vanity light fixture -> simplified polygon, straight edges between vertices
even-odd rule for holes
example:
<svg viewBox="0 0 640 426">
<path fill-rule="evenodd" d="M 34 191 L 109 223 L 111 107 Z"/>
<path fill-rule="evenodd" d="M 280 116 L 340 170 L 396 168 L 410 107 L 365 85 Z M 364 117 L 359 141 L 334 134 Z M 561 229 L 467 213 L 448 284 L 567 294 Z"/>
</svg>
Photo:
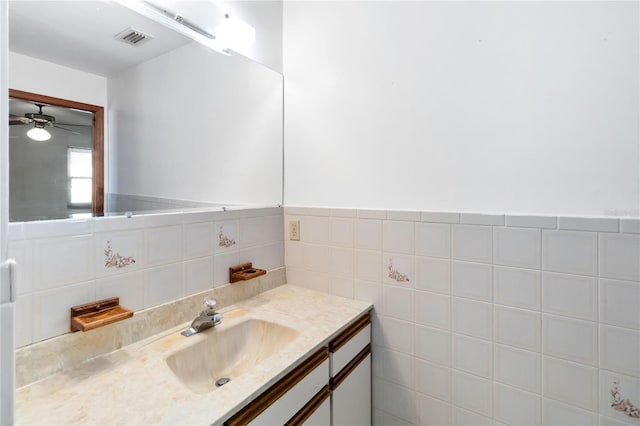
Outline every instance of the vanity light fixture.
<svg viewBox="0 0 640 426">
<path fill-rule="evenodd" d="M 249 47 L 255 42 L 256 32 L 252 26 L 236 18 L 232 17 L 228 14 L 225 14 L 223 23 L 214 30 L 214 33 L 219 42 L 228 48 L 236 51 L 240 51 Z"/>
<path fill-rule="evenodd" d="M 129 0 L 115 0 L 115 2 L 125 7 L 141 14 L 194 40 L 219 53 L 229 56 L 231 51 L 219 43 L 214 36 L 206 31 L 187 20 L 181 15 L 155 5 L 148 1 L 140 0 L 133 1 Z"/>
<path fill-rule="evenodd" d="M 44 123 L 34 122 L 34 128 L 31 129 L 26 133 L 29 138 L 35 141 L 42 142 L 49 140 L 51 138 L 51 134 L 46 130 L 44 128 Z"/>
</svg>

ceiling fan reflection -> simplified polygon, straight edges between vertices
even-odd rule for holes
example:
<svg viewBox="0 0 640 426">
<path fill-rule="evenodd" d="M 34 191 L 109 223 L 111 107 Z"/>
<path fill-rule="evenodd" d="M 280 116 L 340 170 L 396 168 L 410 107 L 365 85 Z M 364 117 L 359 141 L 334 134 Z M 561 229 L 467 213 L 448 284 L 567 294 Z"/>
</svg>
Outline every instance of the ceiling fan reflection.
<svg viewBox="0 0 640 426">
<path fill-rule="evenodd" d="M 43 113 L 43 108 L 47 106 L 46 104 L 33 103 L 40 109 L 37 113 L 27 113 L 23 116 L 19 116 L 11 114 L 9 116 L 9 125 L 25 125 L 34 124 L 34 128 L 39 129 L 45 129 L 45 127 L 52 127 L 69 132 L 73 134 L 80 135 L 80 133 L 71 129 L 69 129 L 60 125 L 66 126 L 87 127 L 91 127 L 90 125 L 63 123 L 56 123 L 56 120 L 54 116 Z"/>
</svg>

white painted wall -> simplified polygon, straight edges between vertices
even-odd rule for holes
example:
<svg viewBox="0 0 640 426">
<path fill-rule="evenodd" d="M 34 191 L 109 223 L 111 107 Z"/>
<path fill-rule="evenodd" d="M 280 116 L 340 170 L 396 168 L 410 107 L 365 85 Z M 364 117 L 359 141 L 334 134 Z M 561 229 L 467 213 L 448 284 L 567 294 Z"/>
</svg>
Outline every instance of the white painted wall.
<svg viewBox="0 0 640 426">
<path fill-rule="evenodd" d="M 9 52 L 9 88 L 19 90 L 106 107 L 107 95 L 107 81 L 106 77 L 96 75 L 20 54 Z"/>
<path fill-rule="evenodd" d="M 110 192 L 151 197 L 229 204 L 256 205 L 273 205 L 282 203 L 282 76 L 276 72 L 238 55 L 228 57 L 212 52 L 194 42 L 113 76 L 109 80 L 109 105 L 111 172 Z"/>
<path fill-rule="evenodd" d="M 469 211 L 497 211 L 592 215 L 639 215 L 640 196 L 639 91 L 639 17 L 638 2 L 319 2 L 286 2 L 284 6 L 285 142 L 285 205 Z"/>
</svg>

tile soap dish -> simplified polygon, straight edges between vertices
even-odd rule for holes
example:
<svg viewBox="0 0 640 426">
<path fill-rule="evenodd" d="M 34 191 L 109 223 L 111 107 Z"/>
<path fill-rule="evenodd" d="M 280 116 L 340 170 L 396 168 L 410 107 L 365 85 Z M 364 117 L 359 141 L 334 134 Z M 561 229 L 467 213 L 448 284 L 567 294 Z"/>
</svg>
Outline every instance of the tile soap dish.
<svg viewBox="0 0 640 426">
<path fill-rule="evenodd" d="M 135 314 L 131 310 L 119 305 L 119 297 L 115 297 L 97 301 L 82 305 L 71 307 L 70 311 L 71 315 L 70 324 L 70 329 L 72 332 L 79 331 L 87 331 L 131 317 Z"/>
<path fill-rule="evenodd" d="M 251 262 L 233 266 L 229 268 L 229 282 L 232 283 L 236 282 L 241 281 L 249 280 L 262 275 L 266 275 L 267 271 L 262 269 L 254 268 L 253 267 Z"/>
</svg>

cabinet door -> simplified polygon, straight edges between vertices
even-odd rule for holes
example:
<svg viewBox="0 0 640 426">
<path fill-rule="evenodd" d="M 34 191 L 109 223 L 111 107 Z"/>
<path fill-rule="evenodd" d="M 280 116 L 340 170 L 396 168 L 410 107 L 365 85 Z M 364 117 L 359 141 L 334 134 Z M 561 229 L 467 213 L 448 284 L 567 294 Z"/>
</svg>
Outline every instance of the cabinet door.
<svg viewBox="0 0 640 426">
<path fill-rule="evenodd" d="M 307 420 L 301 423 L 306 426 L 325 426 L 330 425 L 331 420 L 331 412 L 330 399 L 326 399 Z"/>
<path fill-rule="evenodd" d="M 333 414 L 333 426 L 350 426 L 371 425 L 371 356 L 368 352 L 366 357 L 362 359 L 357 366 L 334 387 L 332 396 Z"/>
<path fill-rule="evenodd" d="M 331 414 L 330 389 L 328 385 L 327 385 L 319 392 L 293 417 L 284 426 L 298 426 L 302 425 L 311 426 L 327 426 L 331 424 Z"/>
<path fill-rule="evenodd" d="M 325 360 L 320 366 L 315 368 L 312 372 L 308 373 L 306 377 L 280 397 L 271 405 L 252 421 L 249 424 L 257 426 L 268 425 L 280 425 L 284 424 L 314 396 L 318 390 L 325 386 L 328 380 L 329 361 Z"/>
<path fill-rule="evenodd" d="M 324 389 L 327 396 L 329 392 L 327 383 L 329 376 L 329 361 L 328 348 L 324 347 L 306 360 L 280 380 L 224 422 L 224 426 L 245 426 L 249 424 L 257 426 L 283 425 L 304 407 Z"/>
</svg>

